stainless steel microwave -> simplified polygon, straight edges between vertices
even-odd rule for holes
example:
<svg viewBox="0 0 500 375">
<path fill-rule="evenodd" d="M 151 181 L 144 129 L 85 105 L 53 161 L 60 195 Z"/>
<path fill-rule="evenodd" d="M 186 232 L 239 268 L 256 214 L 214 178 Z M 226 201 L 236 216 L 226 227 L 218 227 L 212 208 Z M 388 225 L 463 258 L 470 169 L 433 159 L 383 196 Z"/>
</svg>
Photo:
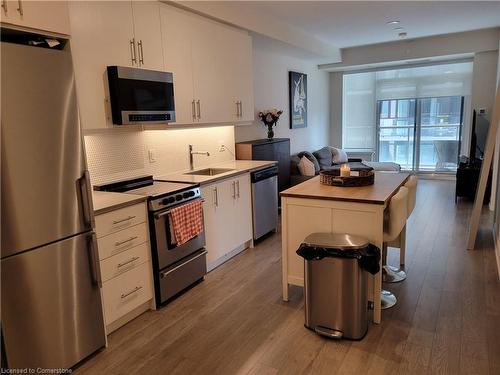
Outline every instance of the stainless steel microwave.
<svg viewBox="0 0 500 375">
<path fill-rule="evenodd" d="M 113 123 L 119 125 L 153 123 L 166 123 L 175 121 L 175 109 L 174 98 L 173 77 L 173 73 L 126 67 L 112 66 L 108 66 L 107 70 L 112 116 Z"/>
</svg>

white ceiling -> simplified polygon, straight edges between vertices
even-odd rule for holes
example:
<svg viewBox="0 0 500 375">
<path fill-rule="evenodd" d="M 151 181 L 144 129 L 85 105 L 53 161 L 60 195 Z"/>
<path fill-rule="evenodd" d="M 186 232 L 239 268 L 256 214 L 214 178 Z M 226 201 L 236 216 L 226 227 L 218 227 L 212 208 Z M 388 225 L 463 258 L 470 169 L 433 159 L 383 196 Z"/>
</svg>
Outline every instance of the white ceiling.
<svg viewBox="0 0 500 375">
<path fill-rule="evenodd" d="M 245 1 L 240 3 L 250 7 L 308 33 L 325 42 L 341 48 L 399 40 L 398 31 L 391 30 L 396 26 L 388 26 L 387 21 L 400 20 L 399 26 L 404 28 L 407 33 L 407 39 L 494 27 L 500 26 L 500 1 L 319 1 Z"/>
</svg>

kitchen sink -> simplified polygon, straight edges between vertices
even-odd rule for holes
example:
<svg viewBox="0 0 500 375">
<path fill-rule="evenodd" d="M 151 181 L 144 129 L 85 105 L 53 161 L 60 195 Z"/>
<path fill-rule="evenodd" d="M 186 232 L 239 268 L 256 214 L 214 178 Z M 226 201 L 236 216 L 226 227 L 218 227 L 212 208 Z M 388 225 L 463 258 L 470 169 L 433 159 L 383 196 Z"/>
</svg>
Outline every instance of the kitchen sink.
<svg viewBox="0 0 500 375">
<path fill-rule="evenodd" d="M 234 171 L 234 169 L 224 168 L 205 168 L 207 169 L 203 169 L 195 171 L 184 173 L 186 175 L 192 175 L 209 176 L 213 176 L 224 173 L 232 171 Z"/>
</svg>

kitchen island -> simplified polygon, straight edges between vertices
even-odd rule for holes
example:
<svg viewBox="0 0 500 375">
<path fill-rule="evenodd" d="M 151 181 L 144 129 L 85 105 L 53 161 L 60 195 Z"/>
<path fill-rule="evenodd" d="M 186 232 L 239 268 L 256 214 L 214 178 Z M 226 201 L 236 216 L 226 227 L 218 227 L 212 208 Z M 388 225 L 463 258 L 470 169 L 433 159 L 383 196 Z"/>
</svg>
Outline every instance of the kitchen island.
<svg viewBox="0 0 500 375">
<path fill-rule="evenodd" d="M 373 185 L 361 187 L 340 187 L 321 185 L 319 176 L 313 178 L 282 192 L 282 264 L 283 300 L 288 301 L 288 285 L 304 286 L 304 276 L 303 259 L 297 255 L 296 251 L 307 235 L 316 232 L 345 233 L 362 236 L 369 240 L 374 245 L 382 249 L 384 226 L 384 212 L 389 203 L 390 199 L 407 180 L 410 175 L 406 173 L 382 172 L 375 172 L 375 181 Z M 374 307 L 373 321 L 379 324 L 381 320 L 381 303 L 380 299 L 381 285 L 381 271 L 374 276 L 369 275 L 369 299 L 373 301 Z"/>
</svg>

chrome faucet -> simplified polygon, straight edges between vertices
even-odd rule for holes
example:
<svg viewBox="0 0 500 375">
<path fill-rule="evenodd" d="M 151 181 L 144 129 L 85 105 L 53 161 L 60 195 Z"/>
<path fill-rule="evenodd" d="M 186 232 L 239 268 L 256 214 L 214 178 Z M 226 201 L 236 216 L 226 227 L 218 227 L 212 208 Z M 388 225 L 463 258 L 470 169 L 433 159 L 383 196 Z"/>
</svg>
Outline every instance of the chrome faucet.
<svg viewBox="0 0 500 375">
<path fill-rule="evenodd" d="M 193 155 L 203 155 L 210 156 L 210 153 L 206 151 L 193 151 L 193 145 L 189 145 L 189 155 L 190 169 L 191 171 L 194 170 L 194 166 Z"/>
</svg>

